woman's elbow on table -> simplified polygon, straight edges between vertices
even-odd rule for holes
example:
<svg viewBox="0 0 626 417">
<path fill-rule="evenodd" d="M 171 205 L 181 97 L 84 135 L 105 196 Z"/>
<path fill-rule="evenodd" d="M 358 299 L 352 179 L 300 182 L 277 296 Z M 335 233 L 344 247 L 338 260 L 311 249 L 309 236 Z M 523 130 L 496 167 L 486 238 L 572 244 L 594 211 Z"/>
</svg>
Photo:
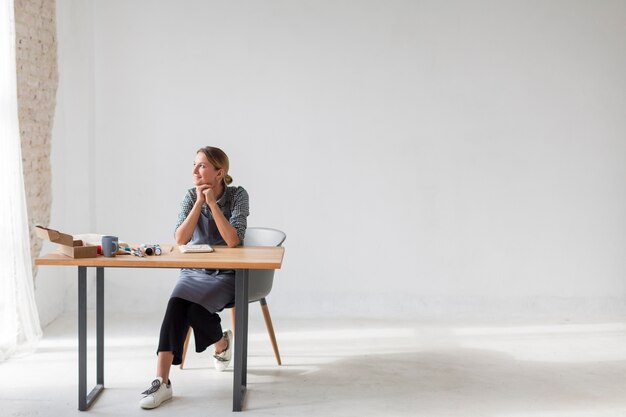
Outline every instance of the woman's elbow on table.
<svg viewBox="0 0 626 417">
<path fill-rule="evenodd" d="M 238 237 L 233 240 L 234 241 L 226 242 L 228 247 L 230 248 L 234 248 L 238 246 L 240 242 L 240 241 Z"/>
<path fill-rule="evenodd" d="M 184 245 L 186 244 L 190 241 L 190 237 L 189 239 L 186 239 L 177 232 L 175 235 L 175 241 L 177 245 Z"/>
</svg>

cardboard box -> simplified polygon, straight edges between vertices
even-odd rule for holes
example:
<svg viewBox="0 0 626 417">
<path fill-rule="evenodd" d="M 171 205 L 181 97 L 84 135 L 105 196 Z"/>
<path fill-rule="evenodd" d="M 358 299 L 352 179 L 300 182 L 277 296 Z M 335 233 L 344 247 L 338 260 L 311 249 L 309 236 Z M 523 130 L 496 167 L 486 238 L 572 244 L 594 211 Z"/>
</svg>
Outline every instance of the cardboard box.
<svg viewBox="0 0 626 417">
<path fill-rule="evenodd" d="M 73 258 L 93 258 L 97 257 L 97 246 L 86 243 L 81 240 L 76 240 L 70 235 L 62 233 L 58 231 L 40 226 L 36 226 L 35 230 L 38 237 L 45 240 L 48 240 L 59 245 L 58 248 L 61 253 Z"/>
</svg>

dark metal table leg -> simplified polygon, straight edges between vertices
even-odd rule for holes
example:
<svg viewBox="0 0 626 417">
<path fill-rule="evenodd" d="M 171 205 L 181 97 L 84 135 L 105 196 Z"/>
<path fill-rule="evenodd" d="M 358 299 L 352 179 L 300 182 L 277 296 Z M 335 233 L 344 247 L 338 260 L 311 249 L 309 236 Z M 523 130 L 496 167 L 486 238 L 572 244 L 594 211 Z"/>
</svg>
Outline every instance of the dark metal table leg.
<svg viewBox="0 0 626 417">
<path fill-rule="evenodd" d="M 104 385 L 104 267 L 97 267 L 97 274 L 96 278 L 97 292 L 96 299 L 97 297 L 96 314 L 97 340 L 97 366 L 96 381 L 98 385 Z"/>
<path fill-rule="evenodd" d="M 97 349 L 97 384 L 87 396 L 86 392 L 87 388 L 87 300 L 87 286 L 86 267 L 78 267 L 78 322 L 79 356 L 79 387 L 78 391 L 79 397 L 79 410 L 84 411 L 91 407 L 95 400 L 104 389 L 103 383 L 104 321 L 104 273 L 103 268 L 97 267 Z"/>
<path fill-rule="evenodd" d="M 249 271 L 238 269 L 236 272 L 235 317 L 235 345 L 233 399 L 233 411 L 241 411 L 243 407 L 243 402 L 245 397 L 247 381 L 247 347 L 248 325 L 248 283 Z"/>
<path fill-rule="evenodd" d="M 78 266 L 78 333 L 79 377 L 79 387 L 78 392 L 79 410 L 84 412 L 87 408 L 86 401 L 86 359 L 87 354 L 86 350 L 87 344 L 87 292 L 86 271 L 86 267 Z"/>
</svg>

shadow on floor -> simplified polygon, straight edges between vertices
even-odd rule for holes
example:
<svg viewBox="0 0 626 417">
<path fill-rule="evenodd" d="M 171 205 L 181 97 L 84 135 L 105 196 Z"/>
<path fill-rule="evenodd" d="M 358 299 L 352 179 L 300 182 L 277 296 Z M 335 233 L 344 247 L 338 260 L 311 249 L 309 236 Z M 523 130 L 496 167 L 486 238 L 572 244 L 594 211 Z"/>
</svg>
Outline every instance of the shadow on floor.
<svg viewBox="0 0 626 417">
<path fill-rule="evenodd" d="M 318 414 L 326 407 L 330 416 L 352 416 L 351 404 L 359 403 L 359 415 L 428 416 L 458 415 L 469 416 L 526 416 L 551 411 L 557 413 L 552 415 L 581 415 L 590 416 L 608 410 L 626 412 L 626 361 L 578 363 L 563 363 L 520 361 L 506 354 L 492 351 L 462 348 L 452 348 L 443 350 L 395 354 L 365 355 L 341 359 L 321 365 L 317 371 L 304 373 L 285 367 L 269 370 L 249 369 L 249 375 L 258 377 L 271 376 L 271 383 L 264 384 L 260 381 L 250 385 L 248 409 L 268 411 L 273 408 L 282 416 L 288 410 L 302 414 L 310 410 Z M 270 400 L 275 401 L 274 405 L 269 405 Z"/>
</svg>

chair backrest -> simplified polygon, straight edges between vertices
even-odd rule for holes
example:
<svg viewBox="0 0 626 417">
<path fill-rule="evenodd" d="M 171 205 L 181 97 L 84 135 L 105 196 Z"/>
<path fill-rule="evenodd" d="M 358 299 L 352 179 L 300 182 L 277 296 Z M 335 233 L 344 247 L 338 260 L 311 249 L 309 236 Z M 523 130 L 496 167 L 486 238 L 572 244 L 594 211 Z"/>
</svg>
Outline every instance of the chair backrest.
<svg viewBox="0 0 626 417">
<path fill-rule="evenodd" d="M 256 227 L 247 228 L 243 244 L 245 246 L 281 246 L 286 238 L 286 234 L 280 230 L 268 228 Z M 248 296 L 249 302 L 254 302 L 266 297 L 272 289 L 274 273 L 274 270 L 251 270 L 249 274 L 249 289 Z"/>
<path fill-rule="evenodd" d="M 286 234 L 280 230 L 268 228 L 256 227 L 251 227 L 246 229 L 246 232 L 243 244 L 245 246 L 281 246 L 286 238 Z"/>
</svg>

